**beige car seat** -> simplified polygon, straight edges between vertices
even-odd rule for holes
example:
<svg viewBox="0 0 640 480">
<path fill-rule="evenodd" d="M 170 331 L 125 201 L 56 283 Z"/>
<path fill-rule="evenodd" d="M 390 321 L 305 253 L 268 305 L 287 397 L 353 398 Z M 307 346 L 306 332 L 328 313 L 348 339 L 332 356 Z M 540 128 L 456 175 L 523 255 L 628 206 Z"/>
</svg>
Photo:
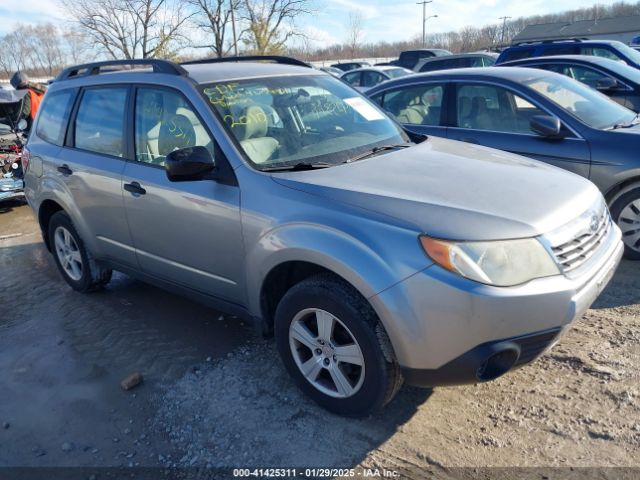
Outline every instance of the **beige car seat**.
<svg viewBox="0 0 640 480">
<path fill-rule="evenodd" d="M 268 119 L 263 108 L 253 105 L 246 108 L 241 118 L 243 121 L 233 125 L 232 128 L 242 147 L 252 161 L 259 164 L 264 163 L 270 159 L 279 146 L 279 142 L 274 137 L 267 137 L 268 125 Z"/>
</svg>

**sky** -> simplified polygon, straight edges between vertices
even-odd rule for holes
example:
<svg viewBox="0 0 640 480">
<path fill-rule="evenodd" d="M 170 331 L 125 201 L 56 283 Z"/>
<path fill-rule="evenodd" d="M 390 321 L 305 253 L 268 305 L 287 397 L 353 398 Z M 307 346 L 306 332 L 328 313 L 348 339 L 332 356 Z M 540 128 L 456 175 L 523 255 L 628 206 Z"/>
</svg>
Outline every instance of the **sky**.
<svg viewBox="0 0 640 480">
<path fill-rule="evenodd" d="M 304 30 L 312 39 L 312 46 L 325 46 L 335 43 L 343 43 L 346 39 L 346 26 L 350 12 L 360 11 L 363 18 L 363 40 L 367 42 L 409 40 L 422 33 L 422 6 L 416 4 L 416 0 L 314 0 L 314 14 L 296 19 L 296 25 Z M 460 29 L 469 25 L 479 26 L 499 22 L 498 17 L 505 16 L 516 17 L 557 12 L 588 6 L 596 2 L 581 0 L 520 0 L 435 0 L 427 6 L 427 15 L 439 15 L 427 21 L 427 32 L 442 32 Z M 26 23 L 53 22 L 59 25 L 64 25 L 65 15 L 55 0 L 0 0 L 0 34 L 8 33 L 17 23 Z M 617 0 L 599 0 L 597 4 L 610 5 Z"/>
</svg>

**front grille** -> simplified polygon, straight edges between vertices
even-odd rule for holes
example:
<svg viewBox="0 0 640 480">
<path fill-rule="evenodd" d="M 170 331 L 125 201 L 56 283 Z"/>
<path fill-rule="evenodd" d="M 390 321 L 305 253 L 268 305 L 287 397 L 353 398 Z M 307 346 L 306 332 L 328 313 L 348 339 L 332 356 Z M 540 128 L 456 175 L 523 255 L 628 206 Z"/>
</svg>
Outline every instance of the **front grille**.
<svg viewBox="0 0 640 480">
<path fill-rule="evenodd" d="M 514 365 L 517 366 L 523 365 L 529 363 L 542 353 L 556 338 L 561 330 L 560 328 L 556 328 L 540 333 L 515 339 L 514 342 L 518 344 L 520 348 L 520 355 Z"/>
<path fill-rule="evenodd" d="M 606 207 L 598 218 L 595 214 L 589 221 L 590 223 L 589 227 L 582 231 L 570 240 L 560 244 L 551 246 L 553 252 L 564 273 L 568 273 L 578 268 L 587 262 L 594 254 L 605 239 L 610 230 L 611 226 L 610 216 Z"/>
</svg>

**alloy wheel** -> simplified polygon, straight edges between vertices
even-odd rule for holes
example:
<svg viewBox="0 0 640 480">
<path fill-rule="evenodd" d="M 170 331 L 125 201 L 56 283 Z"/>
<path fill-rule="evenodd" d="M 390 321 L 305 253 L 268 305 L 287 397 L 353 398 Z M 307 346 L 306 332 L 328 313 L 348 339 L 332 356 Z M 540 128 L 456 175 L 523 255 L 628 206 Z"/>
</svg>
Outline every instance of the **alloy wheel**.
<svg viewBox="0 0 640 480">
<path fill-rule="evenodd" d="M 64 272 L 74 281 L 78 281 L 82 278 L 83 266 L 82 257 L 77 244 L 72 234 L 64 226 L 58 226 L 54 233 L 54 241 L 56 254 Z"/>
<path fill-rule="evenodd" d="M 636 199 L 629 203 L 621 212 L 617 222 L 622 232 L 623 243 L 636 252 L 640 252 L 640 199 Z"/>
<path fill-rule="evenodd" d="M 308 382 L 324 394 L 337 398 L 347 398 L 356 394 L 361 387 L 365 377 L 365 363 L 362 351 L 355 337 L 343 322 L 329 312 L 320 309 L 310 308 L 299 312 L 294 318 L 290 325 L 289 332 L 289 344 L 295 363 Z"/>
</svg>

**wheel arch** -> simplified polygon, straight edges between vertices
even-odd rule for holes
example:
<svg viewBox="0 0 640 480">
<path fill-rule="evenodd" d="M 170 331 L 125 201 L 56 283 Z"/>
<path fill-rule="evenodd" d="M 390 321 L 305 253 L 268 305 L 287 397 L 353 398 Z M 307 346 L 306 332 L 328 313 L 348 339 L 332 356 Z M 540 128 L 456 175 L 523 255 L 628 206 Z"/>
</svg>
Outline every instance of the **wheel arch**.
<svg viewBox="0 0 640 480">
<path fill-rule="evenodd" d="M 624 195 L 630 191 L 636 188 L 640 188 L 640 174 L 637 174 L 626 179 L 618 183 L 609 189 L 605 194 L 605 198 L 609 206 L 613 205 L 617 199 Z"/>
<path fill-rule="evenodd" d="M 48 233 L 49 223 L 52 216 L 59 211 L 65 211 L 62 205 L 56 201 L 51 199 L 45 199 L 40 204 L 38 210 L 38 220 L 45 245 L 48 251 L 51 252 L 51 247 Z"/>
<path fill-rule="evenodd" d="M 261 317 L 263 325 L 270 332 L 273 322 L 273 315 L 279 301 L 289 288 L 308 277 L 322 273 L 330 273 L 351 286 L 367 301 L 376 294 L 399 280 L 399 274 L 378 255 L 361 241 L 340 232 L 311 225 L 297 225 L 278 229 L 263 237 L 252 251 L 248 252 L 247 263 L 250 267 L 247 274 L 248 306 L 254 316 Z M 274 251 L 273 245 L 279 245 Z"/>
</svg>

